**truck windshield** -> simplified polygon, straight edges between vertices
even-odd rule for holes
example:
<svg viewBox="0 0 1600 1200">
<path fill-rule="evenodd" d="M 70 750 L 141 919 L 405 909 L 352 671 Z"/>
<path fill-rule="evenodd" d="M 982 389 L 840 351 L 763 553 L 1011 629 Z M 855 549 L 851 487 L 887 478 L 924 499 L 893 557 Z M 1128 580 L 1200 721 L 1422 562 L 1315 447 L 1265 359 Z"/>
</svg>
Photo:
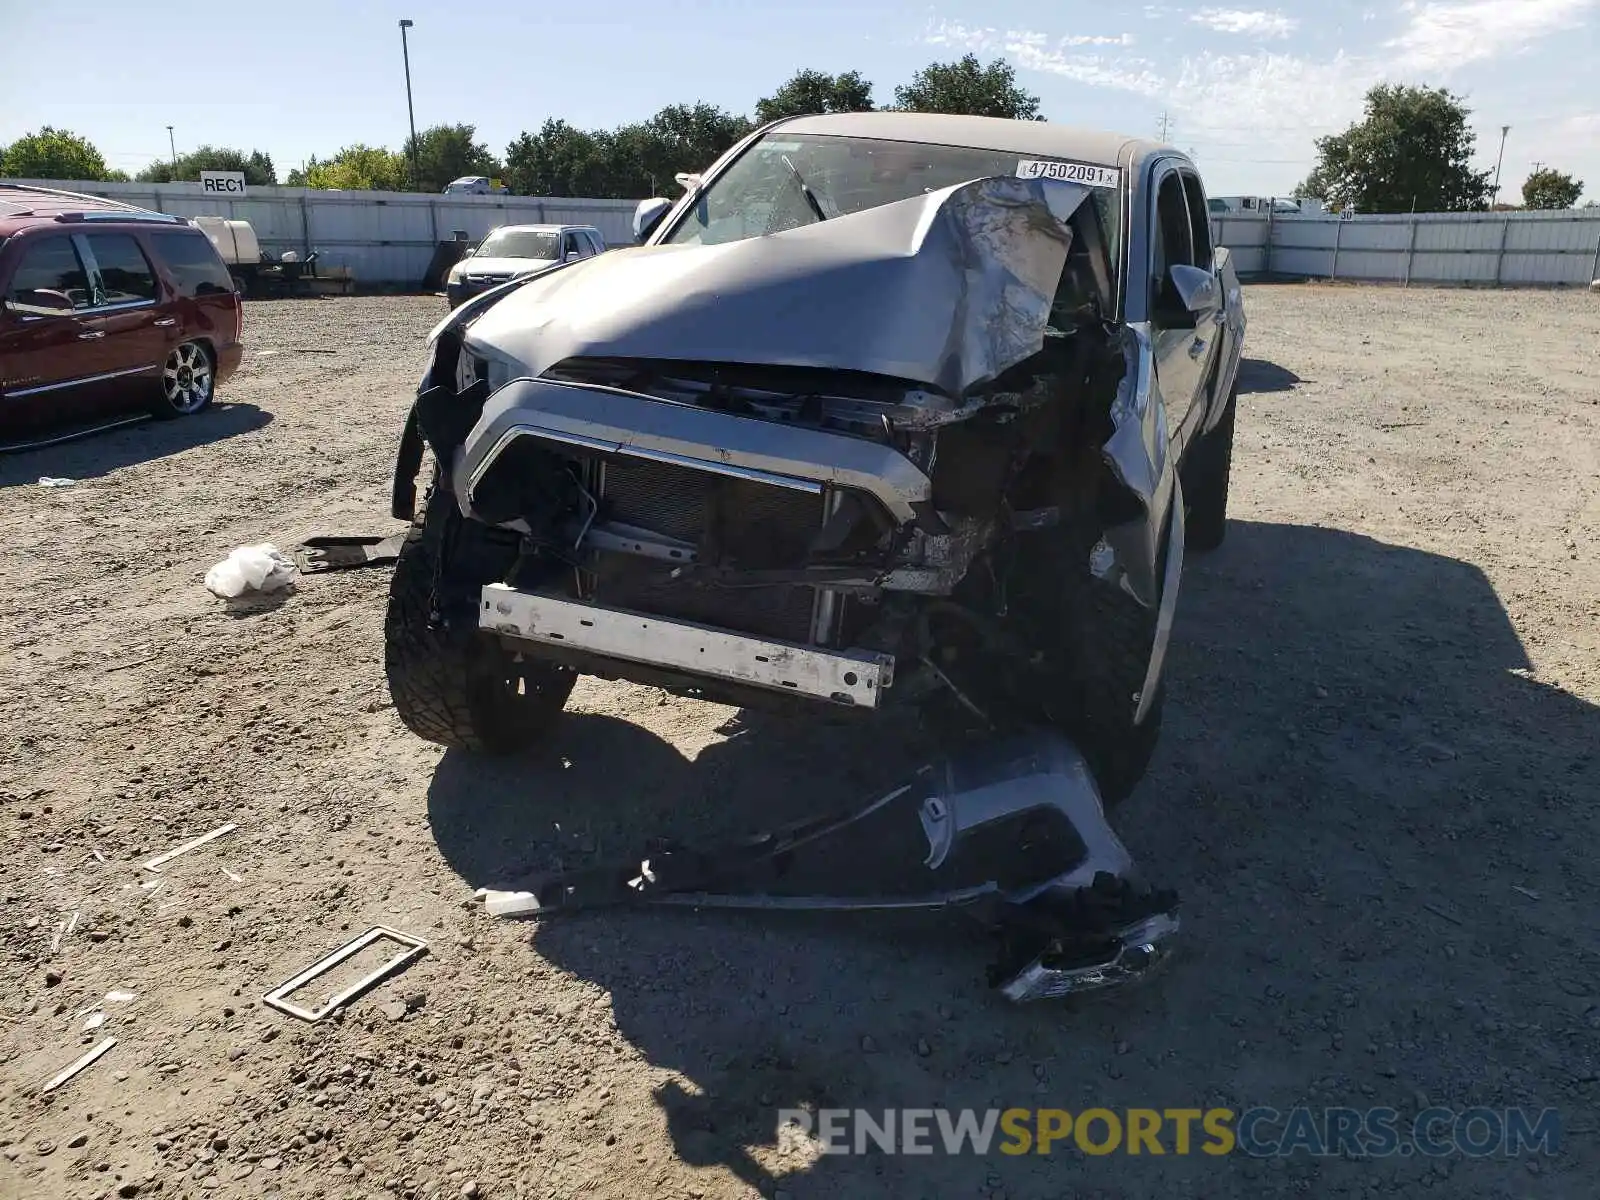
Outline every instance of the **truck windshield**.
<svg viewBox="0 0 1600 1200">
<path fill-rule="evenodd" d="M 475 257 L 500 257 L 545 260 L 555 260 L 558 256 L 558 237 L 555 233 L 520 230 L 498 230 L 488 235 L 475 253 Z"/>
<path fill-rule="evenodd" d="M 706 187 L 695 205 L 663 240 L 668 243 L 712 245 L 775 233 L 820 220 L 806 194 L 809 189 L 825 217 L 831 218 L 898 201 L 984 177 L 1014 175 L 1024 155 L 964 147 L 826 135 L 787 135 L 781 128 L 755 144 Z M 1120 207 L 1116 188 L 1094 187 L 1090 192 L 1115 256 Z"/>
</svg>

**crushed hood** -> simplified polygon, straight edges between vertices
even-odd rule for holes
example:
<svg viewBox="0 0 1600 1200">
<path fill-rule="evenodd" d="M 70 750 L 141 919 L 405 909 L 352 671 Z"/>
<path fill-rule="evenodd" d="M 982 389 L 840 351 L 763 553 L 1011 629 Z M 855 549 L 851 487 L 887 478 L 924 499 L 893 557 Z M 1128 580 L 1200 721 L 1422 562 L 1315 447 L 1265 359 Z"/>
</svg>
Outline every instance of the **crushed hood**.
<svg viewBox="0 0 1600 1200">
<path fill-rule="evenodd" d="M 565 358 L 584 356 L 746 363 L 854 370 L 903 379 L 957 397 L 1038 352 L 1072 236 L 1067 222 L 1089 193 L 1082 185 L 996 176 L 771 235 L 714 245 L 657 245 L 618 250 L 549 271 L 519 287 L 478 315 L 465 335 L 467 344 L 512 361 L 518 375 L 538 376 Z"/>
</svg>

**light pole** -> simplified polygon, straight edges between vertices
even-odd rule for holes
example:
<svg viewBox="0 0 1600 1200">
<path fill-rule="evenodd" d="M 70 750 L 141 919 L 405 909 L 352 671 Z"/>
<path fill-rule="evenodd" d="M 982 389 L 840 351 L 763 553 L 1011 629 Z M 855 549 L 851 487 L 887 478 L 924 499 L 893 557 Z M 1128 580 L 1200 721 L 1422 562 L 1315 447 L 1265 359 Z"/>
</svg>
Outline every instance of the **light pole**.
<svg viewBox="0 0 1600 1200">
<path fill-rule="evenodd" d="M 412 191 L 418 190 L 419 185 L 417 163 L 417 145 L 409 66 L 409 58 L 406 31 L 415 25 L 411 19 L 399 19 L 399 25 L 402 37 L 403 61 L 404 61 L 409 124 L 410 128 L 410 152 L 412 181 Z"/>
<path fill-rule="evenodd" d="M 165 126 L 169 133 L 169 147 L 171 154 L 173 181 L 177 183 L 177 158 L 175 148 L 174 125 Z"/>
<path fill-rule="evenodd" d="M 1498 203 L 1498 194 L 1500 187 L 1500 175 L 1506 138 L 1509 131 L 1510 125 L 1503 125 L 1500 147 L 1497 159 L 1494 181 L 1492 205 Z"/>
</svg>

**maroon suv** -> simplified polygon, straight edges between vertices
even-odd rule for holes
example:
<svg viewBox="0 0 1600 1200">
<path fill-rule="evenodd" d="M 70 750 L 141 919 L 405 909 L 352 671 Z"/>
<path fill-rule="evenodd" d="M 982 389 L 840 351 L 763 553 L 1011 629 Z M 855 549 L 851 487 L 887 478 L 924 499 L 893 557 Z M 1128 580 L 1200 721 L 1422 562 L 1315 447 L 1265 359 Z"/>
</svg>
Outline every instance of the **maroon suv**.
<svg viewBox="0 0 1600 1200">
<path fill-rule="evenodd" d="M 0 182 L 0 444 L 25 441 L 54 426 L 105 423 L 141 409 L 169 419 L 199 412 L 211 403 L 217 385 L 236 371 L 241 359 L 242 307 L 229 273 L 206 234 L 183 218 L 149 212 L 100 198 Z"/>
</svg>

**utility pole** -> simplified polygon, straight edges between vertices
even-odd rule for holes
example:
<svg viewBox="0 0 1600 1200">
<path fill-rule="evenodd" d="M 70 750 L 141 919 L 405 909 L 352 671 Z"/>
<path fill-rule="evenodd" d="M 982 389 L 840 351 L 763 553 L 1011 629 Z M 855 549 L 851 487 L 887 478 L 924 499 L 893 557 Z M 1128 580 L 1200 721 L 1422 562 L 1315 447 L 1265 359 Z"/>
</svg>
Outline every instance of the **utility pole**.
<svg viewBox="0 0 1600 1200">
<path fill-rule="evenodd" d="M 1492 205 L 1498 203 L 1498 193 L 1500 189 L 1500 177 L 1506 138 L 1510 128 L 1510 125 L 1503 125 L 1499 152 L 1497 157 L 1494 180 Z"/>
<path fill-rule="evenodd" d="M 169 133 L 169 147 L 171 155 L 173 181 L 176 182 L 177 170 L 177 158 L 175 149 L 174 126 L 169 124 L 166 127 Z"/>
<path fill-rule="evenodd" d="M 418 154 L 409 66 L 408 44 L 406 31 L 415 25 L 411 19 L 399 19 L 399 25 L 402 36 L 403 59 L 404 63 L 410 134 L 411 182 L 413 191 L 418 190 L 420 185 L 417 158 Z"/>
<path fill-rule="evenodd" d="M 1167 141 L 1172 123 L 1168 113 L 1164 110 L 1159 119 L 1159 139 L 1164 142 Z"/>
</svg>

